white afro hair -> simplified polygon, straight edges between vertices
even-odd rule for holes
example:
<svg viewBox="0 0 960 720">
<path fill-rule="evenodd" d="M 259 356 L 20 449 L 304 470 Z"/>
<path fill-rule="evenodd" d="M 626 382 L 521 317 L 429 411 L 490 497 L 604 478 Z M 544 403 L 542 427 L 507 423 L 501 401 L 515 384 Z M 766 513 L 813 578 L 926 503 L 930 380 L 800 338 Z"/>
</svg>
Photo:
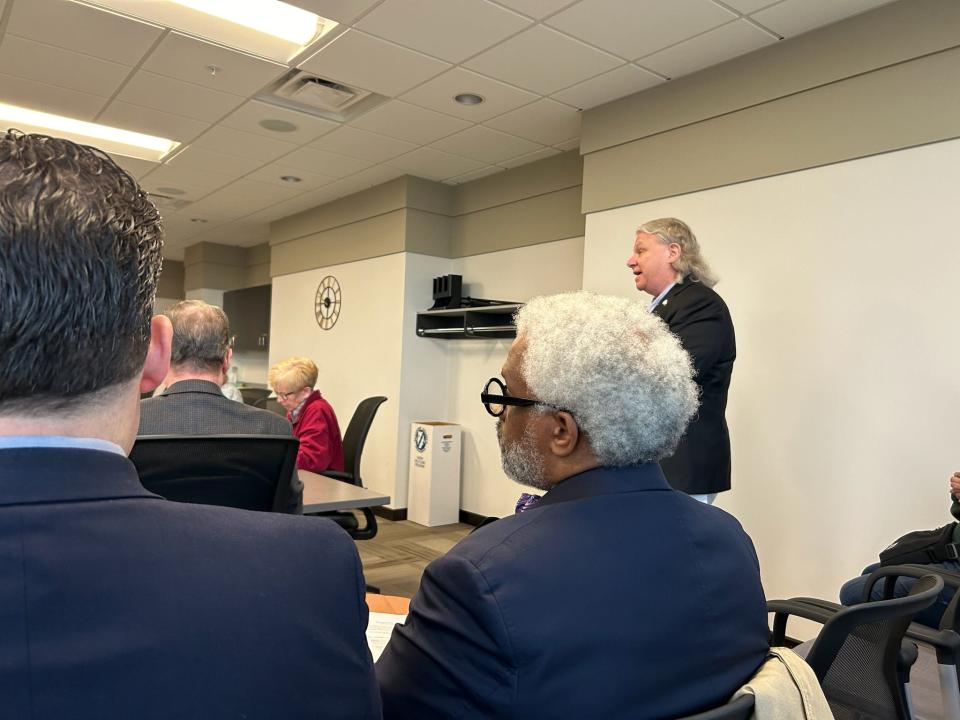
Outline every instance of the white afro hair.
<svg viewBox="0 0 960 720">
<path fill-rule="evenodd" d="M 571 411 L 601 464 L 607 466 L 625 466 L 656 461 L 673 453 L 698 405 L 698 389 L 694 381 L 690 358 L 666 325 L 638 302 L 583 291 L 535 298 L 516 314 L 517 335 L 528 343 L 521 370 L 529 388 L 539 400 Z"/>
</svg>

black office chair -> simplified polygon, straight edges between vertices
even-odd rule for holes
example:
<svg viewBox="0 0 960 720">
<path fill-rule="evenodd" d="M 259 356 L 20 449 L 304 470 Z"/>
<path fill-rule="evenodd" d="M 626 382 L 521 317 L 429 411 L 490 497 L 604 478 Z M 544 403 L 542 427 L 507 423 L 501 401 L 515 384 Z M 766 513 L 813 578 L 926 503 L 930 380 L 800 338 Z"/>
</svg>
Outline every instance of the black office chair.
<svg viewBox="0 0 960 720">
<path fill-rule="evenodd" d="M 749 720 L 752 716 L 755 703 L 755 697 L 751 694 L 745 694 L 738 698 L 729 702 L 724 705 L 717 708 L 693 715 L 678 719 L 679 720 Z"/>
<path fill-rule="evenodd" d="M 286 417 L 286 410 L 275 397 L 262 397 L 254 402 L 253 406 L 260 409 L 266 409 L 282 417 Z"/>
<path fill-rule="evenodd" d="M 908 639 L 927 645 L 935 649 L 944 720 L 960 720 L 960 614 L 957 609 L 960 602 L 960 592 L 955 592 L 942 617 L 938 629 L 912 622 L 905 635 Z M 869 598 L 872 590 L 877 582 L 882 582 L 884 598 L 892 598 L 896 581 L 900 577 L 920 578 L 933 574 L 941 578 L 946 586 L 960 590 L 960 575 L 929 565 L 910 565 L 879 567 L 868 578 L 864 588 L 865 598 Z M 934 686 L 934 681 L 930 677 L 925 685 Z"/>
<path fill-rule="evenodd" d="M 823 628 L 806 655 L 806 660 L 815 672 L 836 720 L 911 720 L 905 688 L 910 668 L 917 658 L 916 645 L 902 642 L 913 616 L 933 604 L 943 588 L 943 580 L 929 573 L 918 580 L 909 596 L 897 599 L 874 601 L 847 608 L 827 601 L 813 598 L 796 598 L 784 601 L 768 601 L 768 612 L 775 613 L 771 644 L 785 645 L 787 618 L 792 615 L 823 623 Z"/>
<path fill-rule="evenodd" d="M 268 397 L 271 393 L 270 389 L 251 387 L 243 387 L 239 389 L 244 403 L 250 405 L 254 405 L 257 400 Z"/>
<path fill-rule="evenodd" d="M 343 447 L 345 467 L 344 471 L 325 470 L 319 474 L 363 487 L 360 475 L 362 453 L 369 430 L 380 405 L 388 399 L 384 396 L 374 396 L 362 400 L 354 412 L 343 438 Z M 370 508 L 360 508 L 366 523 L 364 527 L 360 527 L 357 518 L 353 513 L 336 511 L 329 513 L 315 513 L 327 517 L 338 523 L 355 539 L 371 539 L 377 534 L 376 516 Z"/>
<path fill-rule="evenodd" d="M 202 436 L 156 435 L 137 437 L 130 455 L 145 488 L 171 501 L 224 506 L 263 511 L 287 512 L 290 499 L 290 482 L 295 469 L 299 441 L 295 437 L 260 435 L 210 435 Z"/>
</svg>

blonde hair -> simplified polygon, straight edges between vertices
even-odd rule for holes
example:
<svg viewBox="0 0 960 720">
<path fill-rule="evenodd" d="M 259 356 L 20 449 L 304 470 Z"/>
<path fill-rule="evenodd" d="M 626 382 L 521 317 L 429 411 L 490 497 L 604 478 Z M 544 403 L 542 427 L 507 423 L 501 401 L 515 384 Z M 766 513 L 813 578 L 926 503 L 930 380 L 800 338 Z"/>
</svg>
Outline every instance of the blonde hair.
<svg viewBox="0 0 960 720">
<path fill-rule="evenodd" d="M 708 287 L 713 287 L 717 282 L 717 278 L 701 254 L 699 243 L 691 229 L 687 224 L 675 218 L 668 217 L 649 221 L 640 226 L 636 231 L 657 236 L 663 244 L 677 243 L 681 250 L 681 255 L 673 264 L 673 269 L 684 278 L 688 277 Z"/>
<path fill-rule="evenodd" d="M 281 381 L 284 385 L 291 384 L 296 384 L 297 388 L 308 387 L 312 388 L 316 385 L 318 374 L 318 368 L 313 361 L 305 357 L 295 356 L 279 362 L 271 367 L 268 374 L 268 383 L 275 392 L 277 383 Z"/>
</svg>

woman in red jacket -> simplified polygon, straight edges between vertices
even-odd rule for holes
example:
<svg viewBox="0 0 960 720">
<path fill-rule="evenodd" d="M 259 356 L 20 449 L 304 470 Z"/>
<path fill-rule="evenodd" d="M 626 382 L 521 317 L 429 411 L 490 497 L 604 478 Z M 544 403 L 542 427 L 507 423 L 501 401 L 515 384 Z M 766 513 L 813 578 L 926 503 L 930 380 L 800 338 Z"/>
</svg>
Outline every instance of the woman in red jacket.
<svg viewBox="0 0 960 720">
<path fill-rule="evenodd" d="M 298 468 L 314 472 L 321 472 L 325 470 L 345 470 L 341 434 L 336 416 L 332 407 L 314 387 L 318 376 L 318 369 L 314 362 L 304 357 L 293 357 L 275 364 L 269 371 L 268 381 L 279 402 L 286 410 L 295 435 L 300 441 L 297 463 Z"/>
</svg>

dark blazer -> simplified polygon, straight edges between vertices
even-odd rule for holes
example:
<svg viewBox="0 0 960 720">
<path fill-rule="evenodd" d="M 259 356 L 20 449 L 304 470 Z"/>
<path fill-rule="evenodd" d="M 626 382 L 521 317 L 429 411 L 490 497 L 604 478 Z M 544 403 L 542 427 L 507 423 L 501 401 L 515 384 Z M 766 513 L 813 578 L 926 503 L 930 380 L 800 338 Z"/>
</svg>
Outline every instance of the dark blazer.
<svg viewBox="0 0 960 720">
<path fill-rule="evenodd" d="M 376 667 L 386 718 L 553 718 L 656 719 L 681 717 L 722 703 L 759 668 L 767 652 L 767 617 L 757 559 L 750 539 L 731 515 L 670 489 L 656 463 L 635 468 L 602 468 L 581 473 L 559 484 L 530 509 L 479 528 L 427 568 L 405 624 L 397 628 Z"/>
<path fill-rule="evenodd" d="M 327 520 L 169 502 L 143 489 L 127 457 L 97 450 L 31 448 L 0 450 L 0 690 L 3 717 L 41 720 L 118 718 L 200 720 L 223 718 L 380 718 L 379 697 L 364 634 L 367 620 L 362 571 L 354 544 L 342 530 Z"/>
<path fill-rule="evenodd" d="M 141 400 L 138 435 L 186 434 L 255 434 L 293 436 L 290 422 L 273 412 L 252 407 L 226 398 L 215 383 L 204 380 L 185 380 L 173 384 L 157 397 Z M 303 486 L 295 472 L 291 478 L 290 512 L 302 512 Z"/>
<path fill-rule="evenodd" d="M 729 433 L 725 417 L 728 393 L 736 352 L 734 328 L 728 308 L 720 296 L 713 290 L 700 283 L 687 280 L 674 286 L 653 311 L 668 324 L 691 356 L 701 394 L 699 411 L 691 422 L 674 455 L 660 462 L 667 479 L 674 488 L 690 494 L 708 494 L 729 490 L 731 486 L 731 457 Z"/>
</svg>

